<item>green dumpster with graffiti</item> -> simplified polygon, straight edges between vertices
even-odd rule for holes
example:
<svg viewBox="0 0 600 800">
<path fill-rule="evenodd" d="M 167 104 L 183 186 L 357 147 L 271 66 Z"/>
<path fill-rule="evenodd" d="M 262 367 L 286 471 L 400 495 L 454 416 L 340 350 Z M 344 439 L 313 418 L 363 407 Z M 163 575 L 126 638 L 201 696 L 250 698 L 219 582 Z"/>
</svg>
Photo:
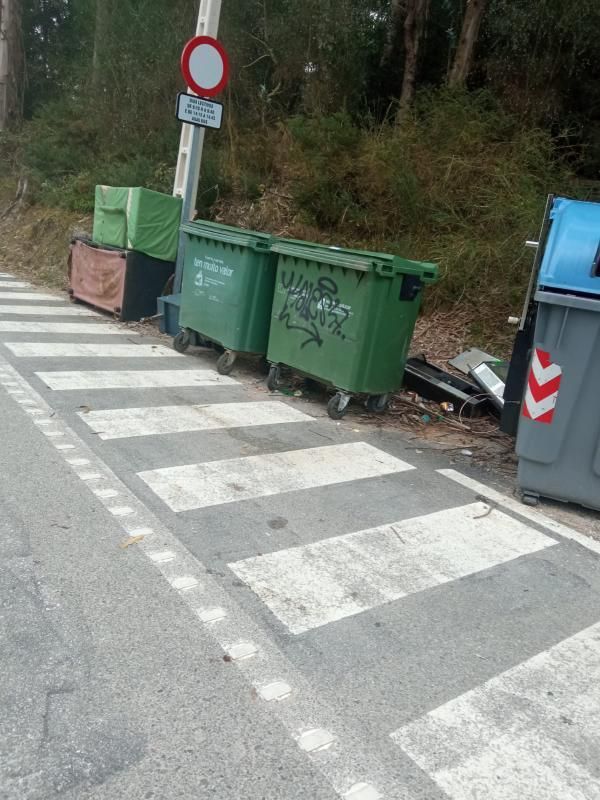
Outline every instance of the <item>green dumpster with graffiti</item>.
<svg viewBox="0 0 600 800">
<path fill-rule="evenodd" d="M 202 342 L 214 344 L 224 349 L 216 365 L 221 375 L 230 373 L 239 354 L 266 354 L 277 261 L 277 256 L 271 252 L 272 236 L 211 222 L 197 221 L 182 225 L 181 230 L 185 235 L 185 249 L 180 318 L 182 330 L 174 340 L 174 348 L 183 353 L 196 337 Z"/>
<path fill-rule="evenodd" d="M 383 411 L 387 406 L 390 394 L 400 387 L 421 301 L 423 286 L 437 281 L 438 270 L 435 264 L 412 261 L 391 255 L 323 246 L 291 240 L 277 240 L 270 249 L 278 255 L 278 262 L 267 357 L 271 365 L 268 384 L 273 391 L 279 385 L 281 365 L 285 365 L 338 390 L 329 402 L 328 411 L 333 418 L 342 418 L 353 393 L 368 394 L 367 407 L 373 411 Z"/>
</svg>

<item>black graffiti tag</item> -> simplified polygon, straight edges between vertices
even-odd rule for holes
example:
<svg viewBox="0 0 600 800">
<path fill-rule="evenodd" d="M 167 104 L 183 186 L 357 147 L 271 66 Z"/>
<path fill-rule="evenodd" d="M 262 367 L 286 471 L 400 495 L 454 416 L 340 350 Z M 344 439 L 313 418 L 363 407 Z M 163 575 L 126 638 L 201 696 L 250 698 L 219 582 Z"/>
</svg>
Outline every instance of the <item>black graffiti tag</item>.
<svg viewBox="0 0 600 800">
<path fill-rule="evenodd" d="M 337 284 L 332 278 L 322 277 L 315 283 L 300 273 L 298 275 L 294 271 L 282 273 L 282 286 L 287 293 L 284 305 L 278 317 L 280 321 L 284 322 L 288 330 L 297 330 L 306 334 L 307 338 L 302 344 L 301 348 L 313 343 L 322 348 L 324 341 L 322 337 L 323 330 L 344 338 L 343 327 L 350 315 L 350 309 L 339 301 Z M 290 319 L 294 313 L 295 320 Z"/>
</svg>

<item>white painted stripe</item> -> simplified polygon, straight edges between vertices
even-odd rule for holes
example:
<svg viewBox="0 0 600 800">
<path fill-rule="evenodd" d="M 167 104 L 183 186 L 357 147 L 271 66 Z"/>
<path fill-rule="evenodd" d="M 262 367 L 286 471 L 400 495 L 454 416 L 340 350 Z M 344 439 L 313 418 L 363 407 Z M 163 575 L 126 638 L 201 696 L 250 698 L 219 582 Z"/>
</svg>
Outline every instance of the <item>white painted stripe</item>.
<svg viewBox="0 0 600 800">
<path fill-rule="evenodd" d="M 94 490 L 94 494 L 100 498 L 105 499 L 112 498 L 118 496 L 119 492 L 113 489 L 97 489 L 99 490 Z"/>
<path fill-rule="evenodd" d="M 81 316 L 102 317 L 90 309 L 74 305 L 52 306 L 14 305 L 4 304 L 0 304 L 0 316 L 7 315 L 42 316 Z"/>
<path fill-rule="evenodd" d="M 0 278 L 14 278 L 15 276 L 9 273 L 1 272 L 0 273 Z"/>
<path fill-rule="evenodd" d="M 25 342 L 4 342 L 5 346 L 11 350 L 16 357 L 31 358 L 99 357 L 119 358 L 124 357 L 128 358 L 167 357 L 176 357 L 183 358 L 184 356 L 167 347 L 160 345 L 138 344 L 107 344 L 57 343 Z"/>
<path fill-rule="evenodd" d="M 116 517 L 127 516 L 135 513 L 134 509 L 127 506 L 121 507 L 112 507 L 108 509 L 111 514 Z"/>
<path fill-rule="evenodd" d="M 57 450 L 63 451 L 75 449 L 75 445 L 71 444 L 57 444 L 56 447 Z"/>
<path fill-rule="evenodd" d="M 179 591 L 186 591 L 193 588 L 197 587 L 199 584 L 198 580 L 193 576 L 183 576 L 175 578 L 170 582 L 172 586 Z"/>
<path fill-rule="evenodd" d="M 328 749 L 335 742 L 335 737 L 328 731 L 324 729 L 312 729 L 302 733 L 298 738 L 298 744 L 301 749 L 307 752 L 313 752 Z"/>
<path fill-rule="evenodd" d="M 128 531 L 131 536 L 134 537 L 140 536 L 146 538 L 144 537 L 150 536 L 154 534 L 153 528 L 144 527 L 146 528 L 138 528 L 132 529 Z"/>
<path fill-rule="evenodd" d="M 81 473 L 79 476 L 81 480 L 88 482 L 99 480 L 103 476 L 99 473 L 88 472 L 84 473 Z"/>
<path fill-rule="evenodd" d="M 161 551 L 161 552 L 148 553 L 149 558 L 156 563 L 165 563 L 170 562 L 176 559 L 176 554 L 172 551 Z"/>
<path fill-rule="evenodd" d="M 303 632 L 495 566 L 536 551 L 555 545 L 556 541 L 480 502 L 328 539 L 314 543 L 252 558 L 229 565 L 233 572 L 250 586 L 276 616 L 295 634 Z"/>
<path fill-rule="evenodd" d="M 221 608 L 212 608 L 210 609 L 197 609 L 197 614 L 201 621 L 207 624 L 215 622 L 220 621 L 226 618 L 227 614 L 225 610 Z"/>
<path fill-rule="evenodd" d="M 69 458 L 66 462 L 73 466 L 85 466 L 90 464 L 90 460 L 85 458 Z"/>
<path fill-rule="evenodd" d="M 358 442 L 278 453 L 223 460 L 141 472 L 139 476 L 173 511 L 183 511 L 287 492 L 375 477 L 412 470 L 412 466 L 366 443 Z"/>
<path fill-rule="evenodd" d="M 9 300 L 35 300 L 47 302 L 49 301 L 64 302 L 64 297 L 54 295 L 45 293 L 29 292 L 16 292 L 0 291 L 0 299 Z"/>
<path fill-rule="evenodd" d="M 0 282 L 0 289 L 24 289 L 31 288 L 31 283 L 27 282 L 15 280 L 6 280 L 2 279 Z"/>
<path fill-rule="evenodd" d="M 255 402 L 214 404 L 208 405 L 149 407 L 94 411 L 79 414 L 86 424 L 104 440 L 153 435 L 232 428 L 313 421 L 313 418 L 282 402 L 259 401 Z"/>
<path fill-rule="evenodd" d="M 278 681 L 267 685 L 259 689 L 259 693 L 264 700 L 268 702 L 280 701 L 290 696 L 292 691 L 291 687 L 286 683 L 282 681 Z"/>
<path fill-rule="evenodd" d="M 239 385 L 239 382 L 227 376 L 221 376 L 215 371 L 196 369 L 184 370 L 89 371 L 73 371 L 37 372 L 36 375 L 51 389 L 59 391 L 72 390 L 159 388 L 166 388 L 192 386 Z"/>
<path fill-rule="evenodd" d="M 366 783 L 360 783 L 353 786 L 348 792 L 344 794 L 344 800 L 382 800 L 382 796 L 376 788 Z"/>
<path fill-rule="evenodd" d="M 500 505 L 526 519 L 545 528 L 553 533 L 574 541 L 595 553 L 600 554 L 600 543 L 589 536 L 582 534 L 542 513 L 471 478 L 453 469 L 440 469 L 439 473 L 478 494 L 481 498 L 488 499 L 493 503 Z"/>
<path fill-rule="evenodd" d="M 0 333 L 37 333 L 60 334 L 93 335 L 116 335 L 139 336 L 137 332 L 113 324 L 100 322 L 96 323 L 64 322 L 16 321 L 0 321 Z"/>
<path fill-rule="evenodd" d="M 240 642 L 228 648 L 227 653 L 232 661 L 237 661 L 253 657 L 258 653 L 258 647 L 251 642 Z"/>
<path fill-rule="evenodd" d="M 393 733 L 392 737 L 413 760 L 454 800 L 539 800 L 543 798 L 559 798 L 563 800 L 591 800 L 600 798 L 600 785 L 596 771 L 591 772 L 585 764 L 595 765 L 593 756 L 600 738 L 600 623 L 569 638 L 427 714 L 423 717 Z"/>
</svg>

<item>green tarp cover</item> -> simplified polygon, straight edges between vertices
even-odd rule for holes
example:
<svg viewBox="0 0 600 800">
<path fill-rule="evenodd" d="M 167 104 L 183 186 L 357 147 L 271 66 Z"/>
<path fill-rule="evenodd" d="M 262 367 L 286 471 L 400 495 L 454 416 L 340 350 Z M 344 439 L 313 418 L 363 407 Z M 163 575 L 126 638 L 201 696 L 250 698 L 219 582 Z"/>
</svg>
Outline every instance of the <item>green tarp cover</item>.
<svg viewBox="0 0 600 800">
<path fill-rule="evenodd" d="M 96 187 L 93 238 L 95 243 L 139 251 L 151 257 L 167 261 L 175 261 L 177 252 L 182 199 L 141 188 L 99 186 Z"/>
</svg>

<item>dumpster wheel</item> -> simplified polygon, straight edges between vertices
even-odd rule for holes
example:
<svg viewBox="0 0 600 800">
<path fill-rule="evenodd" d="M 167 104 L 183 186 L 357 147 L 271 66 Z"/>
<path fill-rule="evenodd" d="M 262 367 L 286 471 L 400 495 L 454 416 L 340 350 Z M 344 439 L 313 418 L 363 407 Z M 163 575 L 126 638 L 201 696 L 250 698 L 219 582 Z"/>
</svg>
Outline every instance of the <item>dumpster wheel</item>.
<svg viewBox="0 0 600 800">
<path fill-rule="evenodd" d="M 331 397 L 328 403 L 327 408 L 328 415 L 334 420 L 338 420 L 344 417 L 347 411 L 351 399 L 350 395 L 338 391 L 334 396 Z"/>
<path fill-rule="evenodd" d="M 183 329 L 176 335 L 173 341 L 173 347 L 177 352 L 181 353 L 185 353 L 188 349 L 191 343 L 191 334 L 189 330 Z"/>
<path fill-rule="evenodd" d="M 226 349 L 219 357 L 217 361 L 216 366 L 218 373 L 222 375 L 229 375 L 233 369 L 234 366 L 237 359 L 237 353 Z"/>
<path fill-rule="evenodd" d="M 388 408 L 390 400 L 390 395 L 386 393 L 387 394 L 375 395 L 370 395 L 366 402 L 366 407 L 369 412 L 377 414 L 384 413 Z"/>
<path fill-rule="evenodd" d="M 275 364 L 271 364 L 268 375 L 267 380 L 267 388 L 272 392 L 276 392 L 279 388 L 280 381 L 281 375 L 281 369 L 279 365 Z"/>
<path fill-rule="evenodd" d="M 522 503 L 525 505 L 534 507 L 538 506 L 540 502 L 540 495 L 534 492 L 528 492 L 526 491 L 522 493 Z"/>
</svg>

